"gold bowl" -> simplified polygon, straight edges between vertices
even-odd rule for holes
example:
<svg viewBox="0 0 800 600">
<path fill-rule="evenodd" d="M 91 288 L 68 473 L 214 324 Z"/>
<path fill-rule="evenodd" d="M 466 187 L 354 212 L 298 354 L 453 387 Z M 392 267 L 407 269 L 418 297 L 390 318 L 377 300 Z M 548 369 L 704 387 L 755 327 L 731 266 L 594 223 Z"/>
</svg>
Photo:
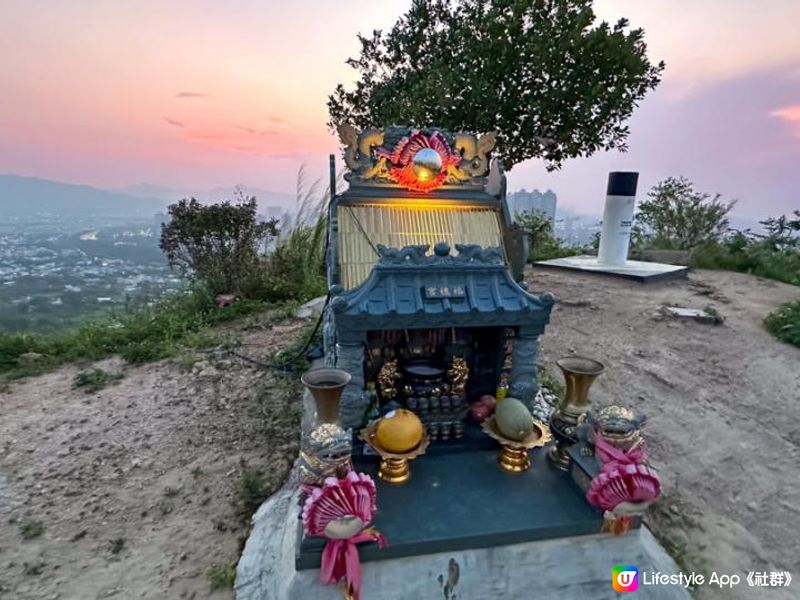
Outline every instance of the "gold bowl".
<svg viewBox="0 0 800 600">
<path fill-rule="evenodd" d="M 388 483 L 399 484 L 405 483 L 410 477 L 410 468 L 409 461 L 424 454 L 430 442 L 430 437 L 426 431 L 419 444 L 413 449 L 404 453 L 394 453 L 387 450 L 378 444 L 376 437 L 377 419 L 359 431 L 359 437 L 373 449 L 381 458 L 377 477 Z"/>
<path fill-rule="evenodd" d="M 522 440 L 513 440 L 504 436 L 497 426 L 495 416 L 493 415 L 481 423 L 483 431 L 501 444 L 502 448 L 498 456 L 498 463 L 503 470 L 514 473 L 520 473 L 528 470 L 531 466 L 529 451 L 534 448 L 544 446 L 552 440 L 552 436 L 548 426 L 532 417 L 534 427 L 530 434 Z"/>
</svg>

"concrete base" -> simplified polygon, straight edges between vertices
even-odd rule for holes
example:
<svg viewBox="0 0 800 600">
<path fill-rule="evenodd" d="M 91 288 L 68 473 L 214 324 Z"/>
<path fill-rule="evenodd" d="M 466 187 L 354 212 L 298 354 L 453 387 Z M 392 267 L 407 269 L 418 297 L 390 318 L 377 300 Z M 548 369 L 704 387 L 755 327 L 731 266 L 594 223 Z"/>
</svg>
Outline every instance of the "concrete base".
<svg viewBox="0 0 800 600">
<path fill-rule="evenodd" d="M 436 598 L 448 600 L 536 598 L 540 600 L 574 598 L 589 600 L 615 599 L 620 596 L 611 588 L 611 570 L 616 565 L 634 565 L 642 572 L 678 573 L 678 568 L 645 527 L 618 537 L 599 534 L 432 554 L 362 563 L 362 600 L 413 600 Z M 337 586 L 321 586 L 317 569 L 297 571 L 294 565 L 297 541 L 298 495 L 296 483 L 291 481 L 263 504 L 253 518 L 253 527 L 238 565 L 235 589 L 237 600 L 341 600 L 342 596 Z M 652 586 L 646 590 L 647 600 L 689 600 L 689 594 L 680 586 Z"/>
<path fill-rule="evenodd" d="M 661 281 L 685 277 L 688 272 L 688 267 L 684 266 L 661 263 L 628 260 L 624 266 L 616 267 L 611 267 L 599 264 L 596 256 L 586 255 L 581 255 L 535 262 L 536 267 L 563 269 L 620 277 L 644 283 L 648 282 Z"/>
</svg>

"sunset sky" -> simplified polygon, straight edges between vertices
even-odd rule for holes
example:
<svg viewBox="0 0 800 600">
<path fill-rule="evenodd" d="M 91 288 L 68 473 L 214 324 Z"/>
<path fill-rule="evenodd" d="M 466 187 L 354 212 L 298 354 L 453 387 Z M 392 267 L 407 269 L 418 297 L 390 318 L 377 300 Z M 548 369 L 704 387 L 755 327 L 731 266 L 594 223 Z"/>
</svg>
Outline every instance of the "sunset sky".
<svg viewBox="0 0 800 600">
<path fill-rule="evenodd" d="M 328 152 L 338 152 L 337 140 L 327 131 L 325 99 L 336 83 L 352 81 L 356 76 L 343 62 L 357 51 L 356 33 L 389 27 L 408 5 L 408 0 L 295 0 L 291 2 L 199 0 L 48 0 L 1 0 L 0 5 L 0 171 L 111 188 L 147 183 L 198 189 L 238 183 L 291 193 L 301 163 L 315 176 L 324 174 Z M 695 0 L 598 0 L 595 7 L 600 17 L 611 21 L 623 16 L 645 29 L 650 58 L 668 63 L 662 85 L 646 99 L 632 119 L 628 154 L 607 153 L 568 162 L 560 172 L 547 173 L 538 160 L 520 164 L 510 174 L 510 189 L 551 187 L 559 194 L 559 203 L 586 212 L 600 213 L 608 170 L 640 170 L 640 192 L 668 175 L 686 175 L 702 189 L 739 199 L 738 214 L 760 217 L 800 208 L 800 1 L 793 0 Z"/>
</svg>

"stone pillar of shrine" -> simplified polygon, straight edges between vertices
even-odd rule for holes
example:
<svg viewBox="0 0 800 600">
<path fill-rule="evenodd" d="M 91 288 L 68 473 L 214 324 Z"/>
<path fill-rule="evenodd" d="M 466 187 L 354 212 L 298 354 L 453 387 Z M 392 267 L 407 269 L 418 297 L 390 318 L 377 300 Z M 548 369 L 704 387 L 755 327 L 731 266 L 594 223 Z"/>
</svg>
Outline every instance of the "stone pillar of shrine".
<svg viewBox="0 0 800 600">
<path fill-rule="evenodd" d="M 340 413 L 343 428 L 356 428 L 360 426 L 367 407 L 364 391 L 365 386 L 363 365 L 365 346 L 363 341 L 341 341 L 336 344 L 336 367 L 350 373 L 352 377 L 350 382 L 343 392 L 340 403 Z"/>
<path fill-rule="evenodd" d="M 538 377 L 536 363 L 536 358 L 539 344 L 538 340 L 539 332 L 531 328 L 521 327 L 513 343 L 511 371 L 509 385 L 509 395 L 522 401 L 528 408 L 532 408 L 534 398 L 538 389 Z"/>
</svg>

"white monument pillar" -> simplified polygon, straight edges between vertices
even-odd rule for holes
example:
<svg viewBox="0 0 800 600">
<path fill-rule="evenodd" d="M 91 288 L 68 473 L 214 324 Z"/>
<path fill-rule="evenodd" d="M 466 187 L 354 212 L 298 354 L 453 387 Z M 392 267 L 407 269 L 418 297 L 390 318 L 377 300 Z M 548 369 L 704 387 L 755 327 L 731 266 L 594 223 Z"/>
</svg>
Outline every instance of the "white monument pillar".
<svg viewBox="0 0 800 600">
<path fill-rule="evenodd" d="M 638 172 L 611 172 L 608 177 L 607 194 L 604 211 L 598 255 L 598 264 L 606 266 L 624 266 L 627 258 L 635 204 L 635 199 L 638 176 Z"/>
</svg>

